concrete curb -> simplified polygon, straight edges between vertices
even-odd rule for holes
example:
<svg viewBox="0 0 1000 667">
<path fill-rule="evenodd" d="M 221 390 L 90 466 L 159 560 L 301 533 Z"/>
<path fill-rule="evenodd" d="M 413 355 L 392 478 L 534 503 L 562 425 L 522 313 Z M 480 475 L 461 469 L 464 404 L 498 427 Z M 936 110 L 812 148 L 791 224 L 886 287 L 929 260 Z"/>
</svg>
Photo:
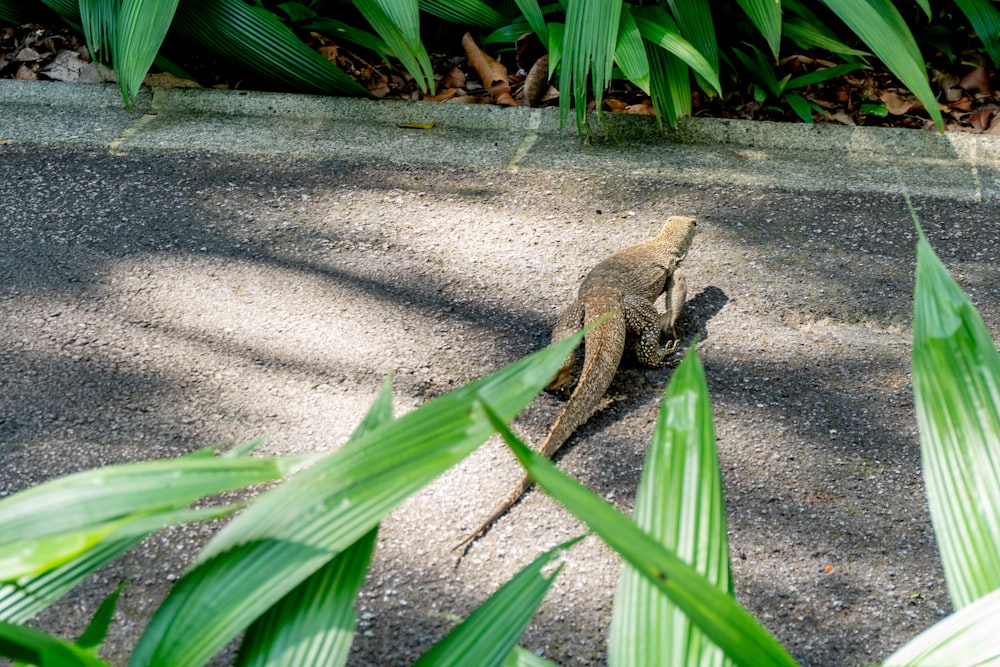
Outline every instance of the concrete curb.
<svg viewBox="0 0 1000 667">
<path fill-rule="evenodd" d="M 830 153 L 868 153 L 889 156 L 971 160 L 978 156 L 1000 161 L 1000 137 L 962 133 L 940 133 L 887 128 L 797 124 L 705 118 L 682 118 L 676 129 L 657 127 L 653 117 L 621 114 L 606 114 L 604 124 L 611 139 L 621 141 L 665 141 L 690 145 L 725 144 L 749 148 L 803 150 Z M 152 92 L 152 110 L 159 112 L 214 114 L 245 116 L 277 116 L 380 123 L 395 125 L 402 123 L 438 123 L 460 128 L 577 136 L 572 120 L 560 129 L 558 114 L 552 109 L 507 108 L 490 105 L 465 105 L 419 102 L 384 101 L 259 92 L 164 88 Z M 589 114 L 592 125 L 600 135 L 601 127 L 595 114 Z"/>
<path fill-rule="evenodd" d="M 685 182 L 727 182 L 765 187 L 872 192 L 898 192 L 901 179 L 914 194 L 977 200 L 1000 198 L 1000 139 L 990 136 L 891 129 L 694 118 L 684 118 L 676 129 L 659 128 L 652 117 L 606 114 L 604 126 L 592 119 L 597 138 L 589 143 L 580 140 L 572 121 L 560 129 L 556 110 L 415 102 L 381 101 L 293 94 L 199 89 L 143 89 L 131 112 L 125 111 L 116 86 L 2 80 L 0 84 L 0 140 L 18 143 L 68 144 L 113 150 L 182 150 L 324 159 L 368 160 L 475 167 L 528 168 L 669 174 Z M 431 130 L 400 129 L 402 123 L 434 123 Z"/>
</svg>

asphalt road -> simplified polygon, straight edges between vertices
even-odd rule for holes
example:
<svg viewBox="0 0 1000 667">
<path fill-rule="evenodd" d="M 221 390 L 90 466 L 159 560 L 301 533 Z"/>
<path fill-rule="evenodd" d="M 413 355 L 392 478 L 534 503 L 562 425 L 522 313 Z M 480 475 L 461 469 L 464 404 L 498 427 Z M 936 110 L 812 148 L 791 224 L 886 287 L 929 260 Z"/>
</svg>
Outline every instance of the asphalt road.
<svg viewBox="0 0 1000 667">
<path fill-rule="evenodd" d="M 589 268 L 613 251 L 653 234 L 671 213 L 697 216 L 700 231 L 688 259 L 689 303 L 681 325 L 689 345 L 696 335 L 713 398 L 737 597 L 806 665 L 871 664 L 950 611 L 924 497 L 908 369 L 915 233 L 900 194 L 900 180 L 908 186 L 929 239 L 976 304 L 992 332 L 1000 330 L 996 148 L 992 137 L 692 120 L 674 133 L 661 133 L 643 119 L 612 119 L 612 140 L 585 145 L 542 112 L 199 91 L 146 94 L 134 113 L 123 112 L 111 89 L 3 81 L 0 89 L 0 496 L 87 467 L 178 455 L 209 444 L 266 436 L 265 453 L 333 450 L 347 438 L 390 369 L 401 412 L 544 346 L 557 311 Z M 384 523 L 368 583 L 358 604 L 361 621 L 351 665 L 406 665 L 538 553 L 582 531 L 579 524 L 541 494 L 534 491 L 456 566 L 450 547 L 481 520 L 521 474 L 501 443 L 493 441 L 408 502 Z M 214 526 L 163 530 L 37 619 L 37 626 L 74 637 L 118 580 L 127 582 L 105 654 L 121 664 L 157 603 Z M 613 402 L 578 433 L 558 463 L 625 511 L 630 509 L 658 402 L 670 372 L 627 366 L 609 391 Z M 562 665 L 602 665 L 619 563 L 595 538 L 574 549 L 523 644 Z M 514 424 L 525 438 L 538 444 L 563 403 L 543 395 Z M 401 129 L 397 123 L 431 120 L 430 130 Z"/>
</svg>

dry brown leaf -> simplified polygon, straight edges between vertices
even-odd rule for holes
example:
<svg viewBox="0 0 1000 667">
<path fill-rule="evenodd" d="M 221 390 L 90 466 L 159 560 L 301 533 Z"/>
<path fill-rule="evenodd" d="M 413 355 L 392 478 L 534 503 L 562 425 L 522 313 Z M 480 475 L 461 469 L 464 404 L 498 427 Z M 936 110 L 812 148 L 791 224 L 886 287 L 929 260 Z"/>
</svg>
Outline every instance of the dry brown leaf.
<svg viewBox="0 0 1000 667">
<path fill-rule="evenodd" d="M 989 74 L 985 69 L 980 67 L 970 71 L 957 83 L 960 87 L 969 92 L 976 93 L 976 92 L 991 93 L 992 89 Z"/>
<path fill-rule="evenodd" d="M 496 104 L 511 106 L 518 105 L 511 94 L 506 68 L 498 62 L 481 50 L 475 42 L 470 33 L 466 32 L 462 39 L 462 44 L 466 52 L 468 62 L 476 71 L 484 87 L 490 92 L 490 96 Z"/>
<path fill-rule="evenodd" d="M 991 118 L 993 114 L 993 110 L 986 110 L 969 114 L 968 121 L 973 129 L 979 132 L 985 131 L 989 126 Z"/>
<path fill-rule="evenodd" d="M 40 68 L 38 72 L 47 78 L 56 81 L 94 83 L 102 81 L 94 65 L 81 59 L 79 53 L 71 50 L 62 50 L 57 53 L 52 61 Z"/>
<path fill-rule="evenodd" d="M 339 48 L 334 44 L 330 44 L 319 47 L 318 52 L 331 62 L 338 66 L 341 64 L 341 60 L 339 56 Z"/>
<path fill-rule="evenodd" d="M 147 74 L 143 81 L 144 85 L 152 87 L 169 88 L 200 88 L 201 86 L 196 82 L 187 79 L 183 79 L 169 73 L 164 72 L 158 73 Z"/>
<path fill-rule="evenodd" d="M 464 91 L 460 88 L 448 88 L 433 96 L 424 96 L 422 99 L 427 101 L 440 102 L 448 101 Z"/>
<path fill-rule="evenodd" d="M 889 113 L 893 115 L 904 115 L 916 109 L 921 107 L 915 99 L 911 98 L 906 98 L 892 91 L 882 91 L 879 95 L 880 99 L 886 106 Z"/>
<path fill-rule="evenodd" d="M 510 106 L 518 106 L 517 102 L 511 94 L 509 84 L 505 82 L 504 83 L 498 82 L 494 82 L 494 85 L 490 87 L 490 94 L 495 103 L 499 105 Z"/>
<path fill-rule="evenodd" d="M 933 69 L 931 79 L 934 83 L 940 87 L 946 101 L 950 103 L 955 102 L 965 96 L 965 92 L 959 85 L 959 78 L 951 72 L 944 71 Z"/>
<path fill-rule="evenodd" d="M 624 113 L 626 110 L 628 105 L 622 100 L 617 98 L 604 98 L 603 105 L 604 110 L 614 113 Z"/>
<path fill-rule="evenodd" d="M 15 75 L 15 79 L 20 80 L 37 80 L 37 75 L 31 68 L 26 65 L 22 64 L 17 70 Z"/>
<path fill-rule="evenodd" d="M 842 111 L 837 111 L 831 115 L 832 119 L 844 125 L 851 126 L 856 126 L 855 120 L 845 112 L 841 110 Z"/>
<path fill-rule="evenodd" d="M 549 76 L 549 56 L 546 54 L 536 60 L 525 79 L 524 84 L 521 90 L 520 101 L 525 105 L 531 107 L 537 107 L 548 90 Z"/>
<path fill-rule="evenodd" d="M 821 108 L 825 110 L 829 110 L 833 109 L 837 106 L 837 102 L 831 102 L 820 98 L 813 95 L 805 95 L 806 99 L 811 103 L 815 104 Z"/>
<path fill-rule="evenodd" d="M 365 84 L 369 92 L 374 96 L 378 98 L 386 97 L 391 91 L 388 76 L 383 73 L 378 73 Z"/>
<path fill-rule="evenodd" d="M 966 96 L 948 105 L 951 109 L 961 111 L 970 111 L 972 107 L 972 99 Z"/>
<path fill-rule="evenodd" d="M 951 88 L 943 88 L 944 96 L 946 102 L 951 103 L 958 101 L 965 96 L 965 91 L 961 88 L 956 86 Z"/>
<path fill-rule="evenodd" d="M 441 87 L 446 88 L 466 88 L 466 73 L 456 66 L 449 71 L 441 81 Z"/>
<path fill-rule="evenodd" d="M 34 62 L 42 59 L 43 55 L 31 47 L 25 46 L 16 53 L 14 60 L 22 62 Z"/>
<path fill-rule="evenodd" d="M 649 99 L 647 98 L 636 104 L 629 105 L 626 110 L 626 113 L 636 115 L 654 115 L 655 112 Z"/>
<path fill-rule="evenodd" d="M 994 115 L 990 123 L 989 128 L 985 132 L 985 134 L 992 135 L 1000 135 L 1000 115 Z"/>
</svg>

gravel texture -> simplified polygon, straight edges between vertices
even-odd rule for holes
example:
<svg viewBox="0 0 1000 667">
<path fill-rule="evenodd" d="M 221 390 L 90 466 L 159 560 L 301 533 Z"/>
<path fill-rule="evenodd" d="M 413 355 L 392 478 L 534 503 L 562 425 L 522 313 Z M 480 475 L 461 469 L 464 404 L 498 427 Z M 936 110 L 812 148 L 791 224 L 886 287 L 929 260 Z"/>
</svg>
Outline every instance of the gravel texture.
<svg viewBox="0 0 1000 667">
<path fill-rule="evenodd" d="M 654 234 L 668 214 L 697 216 L 700 234 L 686 260 L 690 300 L 681 326 L 689 345 L 696 335 L 711 390 L 726 494 L 733 573 L 738 597 L 806 666 L 871 664 L 950 611 L 924 496 L 909 369 L 915 233 L 900 197 L 673 183 L 665 177 L 581 174 L 573 171 L 467 169 L 233 157 L 216 154 L 112 154 L 84 149 L 0 145 L 0 496 L 92 466 L 175 456 L 212 443 L 236 443 L 266 435 L 265 454 L 329 451 L 344 442 L 391 369 L 400 413 L 544 346 L 557 311 L 589 268 L 613 251 Z M 582 531 L 580 525 L 546 496 L 534 491 L 474 547 L 457 568 L 451 547 L 486 515 L 521 474 L 503 445 L 495 439 L 405 504 L 385 522 L 359 610 L 361 621 L 351 665 L 407 665 L 538 553 Z M 121 664 L 152 611 L 214 525 L 159 532 L 38 618 L 37 626 L 73 637 L 119 580 L 128 582 L 104 654 Z M 671 372 L 626 366 L 610 389 L 611 405 L 582 427 L 558 463 L 623 510 L 630 510 L 657 407 Z M 602 665 L 619 563 L 594 537 L 574 549 L 523 644 L 562 665 Z M 917 199 L 918 212 L 932 243 L 996 332 L 1000 307 L 997 204 Z M 563 403 L 542 395 L 514 423 L 525 439 L 538 444 Z"/>
</svg>

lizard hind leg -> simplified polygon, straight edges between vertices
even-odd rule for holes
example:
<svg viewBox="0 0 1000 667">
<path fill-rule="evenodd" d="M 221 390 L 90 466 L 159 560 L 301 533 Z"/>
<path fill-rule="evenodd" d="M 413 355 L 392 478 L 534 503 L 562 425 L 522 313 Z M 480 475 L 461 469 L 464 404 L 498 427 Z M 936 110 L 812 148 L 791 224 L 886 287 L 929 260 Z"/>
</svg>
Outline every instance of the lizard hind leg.
<svg viewBox="0 0 1000 667">
<path fill-rule="evenodd" d="M 575 300 L 560 312 L 552 331 L 551 340 L 553 344 L 563 340 L 583 327 L 584 319 L 584 308 L 580 302 Z M 579 346 L 569 354 L 556 374 L 546 387 L 546 391 L 562 395 L 569 395 L 575 383 L 573 372 Z"/>
<path fill-rule="evenodd" d="M 629 330 L 635 334 L 633 348 L 637 361 L 643 365 L 655 368 L 662 366 L 666 357 L 674 353 L 679 345 L 679 341 L 675 340 L 663 347 L 660 346 L 660 337 L 665 323 L 664 316 L 659 315 L 651 302 L 641 297 L 626 297 L 625 304 L 626 321 Z"/>
</svg>

